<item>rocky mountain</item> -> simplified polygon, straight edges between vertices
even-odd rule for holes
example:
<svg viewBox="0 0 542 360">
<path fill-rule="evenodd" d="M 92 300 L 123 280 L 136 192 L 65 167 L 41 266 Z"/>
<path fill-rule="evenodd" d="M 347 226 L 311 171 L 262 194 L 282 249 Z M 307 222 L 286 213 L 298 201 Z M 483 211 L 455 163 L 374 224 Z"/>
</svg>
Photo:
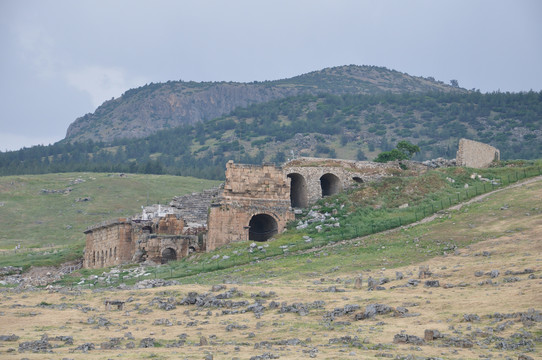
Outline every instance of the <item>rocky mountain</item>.
<svg viewBox="0 0 542 360">
<path fill-rule="evenodd" d="M 245 83 L 227 82 L 197 82 L 169 81 L 165 83 L 149 84 L 139 88 L 128 90 L 119 98 L 106 101 L 91 114 L 87 114 L 74 121 L 67 130 L 66 138 L 69 142 L 86 140 L 103 141 L 107 142 L 123 138 L 142 138 L 161 130 L 212 119 L 228 113 L 236 108 L 297 95 L 326 93 L 338 95 L 342 94 L 419 93 L 436 91 L 441 92 L 466 92 L 466 90 L 448 85 L 430 78 L 415 77 L 407 74 L 381 67 L 349 65 L 324 69 L 287 79 L 272 81 Z"/>
</svg>

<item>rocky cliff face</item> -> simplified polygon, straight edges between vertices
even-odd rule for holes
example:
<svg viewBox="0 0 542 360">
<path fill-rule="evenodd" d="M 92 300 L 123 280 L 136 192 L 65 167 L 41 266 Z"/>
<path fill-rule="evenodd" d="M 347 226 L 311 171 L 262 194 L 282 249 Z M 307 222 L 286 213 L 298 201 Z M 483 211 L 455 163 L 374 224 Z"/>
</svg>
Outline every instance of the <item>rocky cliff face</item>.
<svg viewBox="0 0 542 360">
<path fill-rule="evenodd" d="M 203 83 L 176 81 L 158 84 L 151 84 L 127 91 L 119 98 L 107 101 L 94 112 L 79 118 L 68 127 L 66 139 L 70 141 L 78 141 L 90 139 L 97 141 L 109 141 L 121 138 L 138 138 L 148 136 L 156 131 L 215 118 L 228 113 L 236 108 L 306 93 L 330 93 L 334 94 L 391 92 L 464 91 L 433 80 L 416 77 L 383 68 L 351 65 L 326 69 L 283 80 L 247 83 L 220 82 L 216 83 L 207 82 Z"/>
</svg>

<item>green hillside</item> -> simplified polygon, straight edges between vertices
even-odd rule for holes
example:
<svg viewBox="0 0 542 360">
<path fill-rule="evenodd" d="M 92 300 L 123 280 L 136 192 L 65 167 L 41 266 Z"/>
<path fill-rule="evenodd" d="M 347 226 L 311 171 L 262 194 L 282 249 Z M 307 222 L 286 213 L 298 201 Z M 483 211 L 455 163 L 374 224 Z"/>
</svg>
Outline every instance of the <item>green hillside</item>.
<svg viewBox="0 0 542 360">
<path fill-rule="evenodd" d="M 23 250 L 31 248 L 61 247 L 74 244 L 81 247 L 85 238 L 83 231 L 89 226 L 107 219 L 134 215 L 140 211 L 142 205 L 158 203 L 168 204 L 173 196 L 185 194 L 216 186 L 218 182 L 187 177 L 127 174 L 121 177 L 118 173 L 61 173 L 57 174 L 0 177 L 0 249 L 11 252 L 19 243 Z"/>
<path fill-rule="evenodd" d="M 482 94 L 478 92 L 462 94 L 433 92 L 424 94 L 336 95 L 305 95 L 237 108 L 227 116 L 158 132 L 146 138 L 117 140 L 109 143 L 87 141 L 71 143 L 62 142 L 49 146 L 38 146 L 13 152 L 0 153 L 0 175 L 77 171 L 107 171 L 186 175 L 221 180 L 225 163 L 232 158 L 238 162 L 258 164 L 265 161 L 280 163 L 292 156 L 335 157 L 345 159 L 374 159 L 379 152 L 390 150 L 402 139 L 418 145 L 422 149 L 415 159 L 422 160 L 440 157 L 455 158 L 458 140 L 463 137 L 493 145 L 500 149 L 502 159 L 540 159 L 542 148 L 542 92 Z"/>
</svg>

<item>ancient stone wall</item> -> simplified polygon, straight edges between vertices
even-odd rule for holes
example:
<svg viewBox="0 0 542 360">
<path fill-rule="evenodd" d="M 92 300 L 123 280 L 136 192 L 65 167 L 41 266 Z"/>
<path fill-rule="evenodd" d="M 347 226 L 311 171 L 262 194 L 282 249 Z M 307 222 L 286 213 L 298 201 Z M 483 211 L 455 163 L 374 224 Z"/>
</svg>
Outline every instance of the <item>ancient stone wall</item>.
<svg viewBox="0 0 542 360">
<path fill-rule="evenodd" d="M 457 166 L 462 166 L 476 168 L 486 168 L 494 161 L 500 160 L 500 151 L 495 147 L 482 143 L 466 139 L 460 139 L 459 146 L 456 157 L 456 162 Z"/>
<path fill-rule="evenodd" d="M 289 180 L 280 167 L 269 165 L 260 166 L 239 164 L 229 161 L 226 166 L 226 179 L 223 192 L 218 202 L 211 206 L 208 219 L 208 231 L 206 245 L 206 250 L 210 251 L 220 246 L 237 241 L 248 240 L 263 241 L 284 230 L 287 222 L 295 218 L 290 207 L 290 191 Z"/>
<path fill-rule="evenodd" d="M 149 234 L 141 237 L 138 241 L 137 248 L 132 259 L 133 262 L 139 262 L 147 260 L 150 260 L 156 263 L 164 263 L 171 260 L 177 260 L 187 256 L 193 252 L 200 251 L 198 241 L 198 237 L 193 235 L 175 235 Z"/>
<path fill-rule="evenodd" d="M 121 218 L 116 220 L 105 222 L 89 228 L 85 231 L 86 237 L 86 246 L 83 266 L 86 268 L 97 268 L 118 265 L 131 260 L 135 245 L 132 239 L 131 231 L 132 229 L 130 221 L 124 218 Z"/>
<path fill-rule="evenodd" d="M 303 208 L 325 196 L 333 195 L 363 182 L 372 181 L 391 176 L 401 171 L 400 166 L 396 163 L 387 163 L 385 164 L 366 161 L 357 161 L 330 159 L 312 158 L 306 157 L 290 161 L 283 166 L 283 171 L 291 180 L 291 194 L 292 206 Z"/>
<path fill-rule="evenodd" d="M 191 247 L 199 251 L 198 235 L 183 236 L 184 221 L 173 214 L 169 214 L 164 217 L 147 220 L 130 220 L 122 218 L 111 221 L 104 222 L 88 228 L 85 232 L 86 236 L 86 245 L 83 267 L 88 268 L 99 268 L 118 265 L 125 263 L 149 259 L 161 263 L 164 250 L 171 249 L 165 254 L 170 254 L 169 260 L 175 260 L 187 255 Z"/>
<path fill-rule="evenodd" d="M 229 161 L 226 166 L 226 180 L 222 190 L 217 197 L 217 189 L 211 190 L 204 194 L 175 198 L 171 208 L 148 209 L 142 215 L 131 220 L 121 219 L 112 222 L 99 224 L 86 230 L 87 244 L 85 256 L 85 267 L 94 268 L 148 260 L 159 262 L 179 259 L 194 251 L 210 251 L 228 243 L 245 240 L 265 241 L 284 230 L 288 222 L 295 219 L 293 208 L 303 208 L 323 197 L 338 193 L 360 183 L 398 174 L 401 170 L 396 162 L 387 164 L 331 159 L 301 158 L 289 162 L 282 167 L 266 164 L 260 166 L 240 164 Z M 208 208 L 208 221 L 201 221 L 204 206 Z M 193 221 L 187 227 L 181 216 L 182 212 Z M 194 214 L 191 218 L 188 214 L 192 208 Z"/>
</svg>

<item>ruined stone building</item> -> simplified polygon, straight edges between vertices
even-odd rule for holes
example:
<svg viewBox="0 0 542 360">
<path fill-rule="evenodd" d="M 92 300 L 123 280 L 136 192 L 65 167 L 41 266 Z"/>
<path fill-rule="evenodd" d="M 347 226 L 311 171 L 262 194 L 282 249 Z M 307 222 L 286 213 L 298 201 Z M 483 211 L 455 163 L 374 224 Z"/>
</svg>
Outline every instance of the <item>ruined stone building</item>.
<svg viewBox="0 0 542 360">
<path fill-rule="evenodd" d="M 195 233 L 185 226 L 184 220 L 178 216 L 173 209 L 172 210 L 149 217 L 120 218 L 100 223 L 90 227 L 85 231 L 86 237 L 86 243 L 83 266 L 87 268 L 98 268 L 148 260 L 158 263 L 164 263 L 170 260 L 176 260 L 186 256 L 191 252 L 204 251 L 204 245 L 202 239 L 202 234 Z"/>
<path fill-rule="evenodd" d="M 211 189 L 201 193 L 175 197 L 169 207 L 159 208 L 130 219 L 122 218 L 91 226 L 85 232 L 87 238 L 85 252 L 84 267 L 97 268 L 147 260 L 161 263 L 182 258 L 193 252 L 210 251 L 229 243 L 242 240 L 265 241 L 284 230 L 288 222 L 295 219 L 294 209 L 307 207 L 322 197 L 336 194 L 360 183 L 394 175 L 401 171 L 398 164 L 384 164 L 361 161 L 309 158 L 301 158 L 289 162 L 281 167 L 267 164 L 261 165 L 236 164 L 230 160 L 226 166 L 226 180 L 222 189 Z"/>
<path fill-rule="evenodd" d="M 372 181 L 399 174 L 401 170 L 398 163 L 376 163 L 372 162 L 314 158 L 300 158 L 288 162 L 281 167 L 270 164 L 258 165 L 235 164 L 232 160 L 227 163 L 223 187 L 174 198 L 168 207 L 146 208 L 141 215 L 130 219 L 122 218 L 98 224 L 87 228 L 84 267 L 97 268 L 147 260 L 159 263 L 180 259 L 193 252 L 210 251 L 227 244 L 238 241 L 265 241 L 284 230 L 289 222 L 295 219 L 295 209 L 305 208 L 323 197 L 333 195 L 367 181 Z M 500 157 L 499 150 L 491 146 L 461 138 L 456 162 L 458 166 L 485 167 Z"/>
</svg>

